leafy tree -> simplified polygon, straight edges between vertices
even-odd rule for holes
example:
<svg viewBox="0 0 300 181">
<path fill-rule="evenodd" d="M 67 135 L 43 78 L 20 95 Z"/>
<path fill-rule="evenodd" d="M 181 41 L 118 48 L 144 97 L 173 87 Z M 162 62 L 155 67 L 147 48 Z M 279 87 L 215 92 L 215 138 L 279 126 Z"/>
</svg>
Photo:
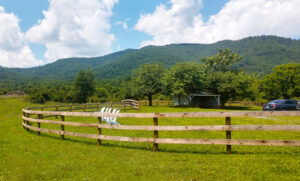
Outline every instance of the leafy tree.
<svg viewBox="0 0 300 181">
<path fill-rule="evenodd" d="M 214 74 L 210 74 L 207 76 L 208 86 L 207 88 L 210 92 L 221 95 L 221 106 L 224 107 L 226 102 L 230 99 L 239 98 L 251 98 L 252 94 L 252 89 L 251 87 L 253 82 L 253 78 L 250 76 L 242 72 L 238 73 L 228 71 L 226 72 L 215 72 Z"/>
<path fill-rule="evenodd" d="M 230 51 L 229 49 L 224 50 L 220 50 L 216 55 L 206 58 L 201 59 L 204 64 L 206 71 L 206 83 L 207 87 L 206 88 L 209 92 L 221 95 L 221 106 L 224 107 L 226 102 L 230 99 L 241 97 L 245 98 L 248 97 L 250 98 L 253 94 L 252 95 L 253 90 L 251 86 L 253 78 L 237 69 L 233 68 L 234 63 L 238 62 L 242 57 L 235 53 Z"/>
<path fill-rule="evenodd" d="M 106 89 L 106 88 L 101 87 L 97 87 L 94 94 L 98 99 L 98 102 L 104 102 L 108 100 L 109 94 L 109 93 Z M 96 102 L 95 100 L 94 102 Z"/>
<path fill-rule="evenodd" d="M 149 106 L 152 106 L 152 96 L 157 93 L 158 93 L 162 90 L 164 85 L 162 79 L 165 72 L 165 69 L 161 63 L 154 63 L 152 64 L 144 64 L 139 68 L 134 71 L 132 77 L 132 90 L 134 95 L 143 95 L 148 97 L 149 101 Z"/>
<path fill-rule="evenodd" d="M 201 67 L 201 64 L 194 62 L 189 62 L 185 63 L 178 63 L 171 67 L 169 71 L 167 73 L 164 80 L 166 87 L 165 93 L 170 94 L 173 96 L 178 96 L 179 100 L 180 100 L 180 96 L 185 95 L 202 90 L 204 86 L 204 70 L 202 65 Z"/>
<path fill-rule="evenodd" d="M 281 98 L 287 99 L 295 97 L 300 97 L 300 63 L 291 63 L 289 64 L 276 66 L 273 70 L 273 73 L 270 74 L 266 76 L 261 85 L 262 87 L 264 98 L 271 100 Z"/>
<path fill-rule="evenodd" d="M 43 104 L 47 101 L 50 101 L 51 99 L 51 90 L 49 90 L 49 89 L 45 87 L 42 87 L 38 89 L 34 89 L 33 93 L 29 95 L 29 99 L 32 103 L 36 103 Z"/>
<path fill-rule="evenodd" d="M 201 61 L 205 64 L 205 68 L 207 72 L 225 72 L 234 70 L 232 68 L 233 64 L 241 60 L 242 58 L 242 57 L 235 53 L 230 51 L 229 49 L 225 49 L 225 50 L 220 49 L 218 53 L 217 54 L 206 58 L 202 58 Z"/>
<path fill-rule="evenodd" d="M 92 72 L 88 69 L 86 71 L 82 70 L 79 71 L 73 85 L 74 87 L 74 101 L 80 103 L 85 103 L 88 101 L 88 97 L 94 94 L 95 88 L 94 76 Z"/>
</svg>

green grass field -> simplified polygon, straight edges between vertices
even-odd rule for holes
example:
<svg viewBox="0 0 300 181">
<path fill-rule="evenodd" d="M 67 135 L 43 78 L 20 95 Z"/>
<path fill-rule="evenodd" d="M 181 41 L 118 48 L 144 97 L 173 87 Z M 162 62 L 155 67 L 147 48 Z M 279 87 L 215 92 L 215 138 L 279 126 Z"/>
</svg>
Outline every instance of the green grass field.
<svg viewBox="0 0 300 181">
<path fill-rule="evenodd" d="M 181 145 L 159 144 L 159 152 L 152 152 L 152 144 L 146 143 L 132 143 L 108 141 L 104 141 L 102 146 L 97 146 L 96 140 L 70 137 L 66 136 L 65 140 L 61 141 L 59 135 L 41 133 L 40 137 L 33 132 L 24 130 L 21 124 L 21 108 L 34 105 L 24 101 L 22 97 L 9 98 L 1 97 L 0 105 L 0 180 L 104 180 L 300 180 L 300 147 L 241 146 L 232 146 L 232 154 L 228 156 L 225 152 L 226 145 Z M 236 131 L 232 133 L 232 139 L 300 140 L 300 132 L 264 131 Z M 300 117 L 265 117 L 255 118 L 250 117 L 246 118 L 232 118 L 232 125 L 255 124 L 300 125 Z M 224 118 L 159 118 L 159 125 L 224 125 Z M 198 138 L 225 139 L 225 131 L 207 131 L 169 132 L 159 132 L 159 138 Z M 223 109 L 178 108 L 172 107 L 142 107 L 141 112 L 179 112 L 202 111 L 219 111 Z M 133 131 L 107 130 L 103 129 L 102 134 L 139 137 L 153 137 L 153 131 Z M 152 125 L 152 119 L 139 119 L 117 118 L 121 124 L 136 125 Z M 93 128 L 82 128 L 65 126 L 65 131 L 75 131 L 96 134 L 97 130 Z M 66 121 L 97 122 L 96 118 L 74 118 L 66 117 Z M 226 109 L 226 111 L 239 110 L 260 110 L 260 108 L 239 108 Z M 52 128 L 59 129 L 59 126 L 42 124 L 41 128 Z"/>
</svg>

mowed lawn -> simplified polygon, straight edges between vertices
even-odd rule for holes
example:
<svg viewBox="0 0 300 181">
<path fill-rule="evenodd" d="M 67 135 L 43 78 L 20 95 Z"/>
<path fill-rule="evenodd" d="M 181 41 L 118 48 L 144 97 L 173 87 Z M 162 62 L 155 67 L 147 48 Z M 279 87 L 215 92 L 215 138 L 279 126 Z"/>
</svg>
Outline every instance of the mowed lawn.
<svg viewBox="0 0 300 181">
<path fill-rule="evenodd" d="M 228 156 L 224 145 L 181 145 L 159 144 L 159 152 L 152 152 L 152 144 L 146 143 L 133 143 L 109 141 L 103 141 L 102 146 L 97 146 L 96 140 L 71 137 L 66 136 L 66 140 L 60 140 L 59 135 L 41 133 L 40 137 L 33 132 L 24 130 L 21 124 L 22 107 L 35 106 L 25 101 L 23 97 L 13 98 L 5 98 L 1 97 L 0 103 L 0 180 L 104 180 L 234 180 L 300 180 L 300 147 L 252 146 L 232 146 L 232 154 Z M 300 140 L 300 132 L 264 131 L 236 131 L 232 133 L 232 139 Z M 259 124 L 274 125 L 300 125 L 300 117 L 250 117 L 246 118 L 232 118 L 232 125 L 255 125 Z M 224 118 L 159 118 L 159 125 L 224 125 Z M 159 138 L 194 138 L 225 139 L 225 131 L 201 131 L 177 132 L 159 132 Z M 203 111 L 220 111 L 225 109 L 211 109 L 164 107 L 142 107 L 141 112 L 180 112 Z M 102 134 L 138 137 L 153 137 L 153 131 L 135 131 L 109 130 L 103 129 Z M 140 119 L 118 118 L 120 124 L 137 125 L 152 125 L 152 119 Z M 92 128 L 82 128 L 65 126 L 65 131 L 72 131 L 96 134 L 98 129 Z M 66 121 L 97 122 L 97 118 L 74 118 L 66 117 Z M 260 108 L 231 108 L 224 111 L 255 110 L 260 110 Z M 60 126 L 42 124 L 42 128 L 60 129 Z"/>
</svg>

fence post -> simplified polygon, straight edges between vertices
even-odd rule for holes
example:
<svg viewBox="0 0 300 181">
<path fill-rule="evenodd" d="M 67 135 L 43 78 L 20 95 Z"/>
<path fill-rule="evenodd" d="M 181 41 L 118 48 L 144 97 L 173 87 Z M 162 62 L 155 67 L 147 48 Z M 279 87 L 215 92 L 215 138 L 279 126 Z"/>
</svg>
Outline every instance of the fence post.
<svg viewBox="0 0 300 181">
<path fill-rule="evenodd" d="M 58 106 L 56 104 L 56 107 L 55 111 L 58 111 Z M 57 119 L 58 117 L 56 114 L 55 118 Z"/>
<path fill-rule="evenodd" d="M 100 109 L 100 105 L 101 104 L 97 103 L 97 111 L 101 110 Z"/>
<path fill-rule="evenodd" d="M 29 113 L 25 113 L 27 118 L 30 118 L 30 114 Z M 29 121 L 25 121 L 25 122 L 28 126 L 29 122 Z M 31 130 L 28 128 L 27 128 L 26 127 L 27 131 Z"/>
<path fill-rule="evenodd" d="M 101 125 L 102 121 L 102 117 L 98 117 L 98 126 L 97 124 L 98 130 L 98 135 L 101 135 L 101 128 L 99 126 Z M 97 139 L 97 143 L 99 147 L 101 144 L 101 139 Z"/>
<path fill-rule="evenodd" d="M 154 152 L 158 151 L 158 143 L 155 143 L 156 138 L 158 138 L 158 131 L 156 131 L 158 130 L 154 131 L 154 137 L 153 150 Z M 158 125 L 158 119 L 159 118 L 155 117 L 153 119 L 153 125 L 156 126 Z"/>
<path fill-rule="evenodd" d="M 86 111 L 86 104 L 83 105 L 84 111 L 85 113 Z"/>
<path fill-rule="evenodd" d="M 23 112 L 23 116 L 26 117 L 27 117 L 25 112 Z M 23 118 L 23 123 L 26 124 L 25 120 Z M 24 130 L 25 128 L 25 126 L 23 125 Z"/>
<path fill-rule="evenodd" d="M 231 125 L 231 117 L 226 117 L 225 125 Z M 227 154 L 231 154 L 231 145 L 226 145 L 226 152 Z M 231 130 L 227 130 L 226 133 L 226 139 L 231 139 Z"/>
<path fill-rule="evenodd" d="M 43 119 L 43 114 L 38 114 L 38 119 Z M 41 123 L 38 122 L 37 125 L 38 128 L 40 128 Z M 35 132 L 38 134 L 36 135 L 40 135 L 40 131 Z M 43 107 L 41 107 L 40 110 L 43 111 Z"/>
<path fill-rule="evenodd" d="M 41 123 L 37 122 L 37 127 L 40 128 L 40 124 Z M 40 131 L 38 131 L 35 133 L 39 136 L 40 135 Z M 38 114 L 38 119 L 41 119 L 41 114 Z"/>
<path fill-rule="evenodd" d="M 72 105 L 69 105 L 69 112 L 72 112 Z"/>
<path fill-rule="evenodd" d="M 64 125 L 61 125 L 61 140 L 64 140 Z M 61 119 L 62 122 L 65 121 L 65 118 L 62 114 Z"/>
</svg>

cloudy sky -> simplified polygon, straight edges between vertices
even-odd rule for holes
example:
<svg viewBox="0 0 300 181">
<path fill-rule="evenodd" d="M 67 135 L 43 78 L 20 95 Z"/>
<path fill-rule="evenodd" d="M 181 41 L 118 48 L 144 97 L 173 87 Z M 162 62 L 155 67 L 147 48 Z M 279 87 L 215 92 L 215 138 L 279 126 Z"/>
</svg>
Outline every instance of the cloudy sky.
<svg viewBox="0 0 300 181">
<path fill-rule="evenodd" d="M 296 39 L 300 39 L 300 0 L 0 0 L 0 66 L 9 67 L 31 67 L 53 62 L 60 58 L 73 57 L 85 57 L 100 56 L 129 48 L 138 48 L 149 45 L 164 45 L 174 43 L 211 43 L 226 39 L 235 40 L 250 36 L 263 35 L 274 35 Z"/>
</svg>

